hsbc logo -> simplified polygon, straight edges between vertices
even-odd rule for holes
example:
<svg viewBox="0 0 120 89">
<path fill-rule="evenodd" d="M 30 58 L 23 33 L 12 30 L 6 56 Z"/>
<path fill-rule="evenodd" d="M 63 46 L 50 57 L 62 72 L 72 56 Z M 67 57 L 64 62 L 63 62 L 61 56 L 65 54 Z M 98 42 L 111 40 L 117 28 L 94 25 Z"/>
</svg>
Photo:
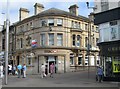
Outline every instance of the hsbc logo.
<svg viewBox="0 0 120 89">
<path fill-rule="evenodd" d="M 58 51 L 57 50 L 53 50 L 53 53 L 57 53 Z"/>
</svg>

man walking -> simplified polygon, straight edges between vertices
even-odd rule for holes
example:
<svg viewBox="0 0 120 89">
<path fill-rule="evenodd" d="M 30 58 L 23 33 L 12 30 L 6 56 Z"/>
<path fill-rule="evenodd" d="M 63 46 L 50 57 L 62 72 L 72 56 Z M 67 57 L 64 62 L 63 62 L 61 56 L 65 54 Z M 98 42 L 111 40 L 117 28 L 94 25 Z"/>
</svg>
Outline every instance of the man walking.
<svg viewBox="0 0 120 89">
<path fill-rule="evenodd" d="M 102 66 L 99 66 L 98 69 L 98 73 L 97 71 L 98 75 L 98 79 L 100 83 L 102 79 L 103 71 Z"/>
<path fill-rule="evenodd" d="M 50 66 L 50 77 L 54 78 L 53 77 L 54 67 L 53 62 Z"/>
<path fill-rule="evenodd" d="M 3 66 L 1 62 L 0 63 L 0 78 L 3 78 L 4 74 L 3 76 Z"/>
<path fill-rule="evenodd" d="M 22 66 L 20 65 L 17 66 L 18 72 L 18 78 L 20 78 Z"/>
<path fill-rule="evenodd" d="M 27 77 L 26 76 L 26 65 L 24 63 L 23 67 L 22 71 L 23 69 L 23 78 Z"/>
<path fill-rule="evenodd" d="M 41 66 L 41 78 L 42 78 L 46 76 L 45 71 L 45 65 L 43 63 Z"/>
<path fill-rule="evenodd" d="M 8 75 L 12 74 L 12 65 L 10 63 L 8 66 L 9 68 Z"/>
<path fill-rule="evenodd" d="M 16 67 L 16 65 L 14 65 L 13 68 L 13 75 L 15 75 Z"/>
</svg>

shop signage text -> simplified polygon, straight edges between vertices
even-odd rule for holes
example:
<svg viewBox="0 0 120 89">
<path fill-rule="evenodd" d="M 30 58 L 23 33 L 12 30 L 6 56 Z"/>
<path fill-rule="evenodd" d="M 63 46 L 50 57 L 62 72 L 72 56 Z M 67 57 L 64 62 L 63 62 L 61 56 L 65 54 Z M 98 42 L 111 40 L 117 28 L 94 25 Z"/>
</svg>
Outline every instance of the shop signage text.
<svg viewBox="0 0 120 89">
<path fill-rule="evenodd" d="M 59 51 L 55 50 L 45 50 L 44 53 L 57 53 Z"/>
<path fill-rule="evenodd" d="M 120 58 L 118 57 L 112 57 L 113 63 L 113 73 L 117 73 L 120 72 Z"/>
</svg>

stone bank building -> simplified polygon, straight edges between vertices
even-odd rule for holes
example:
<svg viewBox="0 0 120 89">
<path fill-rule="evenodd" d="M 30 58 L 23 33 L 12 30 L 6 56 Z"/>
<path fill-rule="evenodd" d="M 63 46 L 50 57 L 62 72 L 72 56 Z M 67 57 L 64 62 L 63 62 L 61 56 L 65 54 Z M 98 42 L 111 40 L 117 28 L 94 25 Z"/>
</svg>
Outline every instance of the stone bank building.
<svg viewBox="0 0 120 89">
<path fill-rule="evenodd" d="M 29 17 L 29 10 L 24 8 L 20 8 L 19 13 L 19 21 L 13 24 L 13 28 L 15 31 L 15 49 L 13 53 L 15 57 L 14 63 L 17 64 L 15 65 L 22 64 L 21 65 L 25 63 L 27 66 L 27 73 L 30 73 L 35 74 L 40 72 L 40 67 L 43 62 L 48 68 L 48 73 L 49 71 L 49 67 L 51 63 L 54 63 L 55 67 L 55 73 L 63 73 L 71 71 L 76 71 L 87 68 L 88 66 L 88 57 L 87 53 L 88 39 L 88 29 L 91 28 L 89 32 L 91 33 L 90 38 L 90 42 L 91 46 L 90 48 L 89 65 L 90 67 L 94 67 L 98 65 L 100 63 L 99 50 L 98 46 L 96 45 L 99 39 L 99 35 L 98 26 L 93 24 L 95 23 L 93 22 L 89 23 L 89 19 L 92 18 L 92 12 L 89 17 L 90 18 L 87 18 L 83 16 L 78 15 L 78 8 L 80 8 L 76 5 L 73 5 L 69 7 L 69 12 L 54 8 L 50 8 L 50 9 L 44 11 L 44 7 L 42 4 L 36 3 L 34 6 L 35 13 L 34 15 Z"/>
</svg>

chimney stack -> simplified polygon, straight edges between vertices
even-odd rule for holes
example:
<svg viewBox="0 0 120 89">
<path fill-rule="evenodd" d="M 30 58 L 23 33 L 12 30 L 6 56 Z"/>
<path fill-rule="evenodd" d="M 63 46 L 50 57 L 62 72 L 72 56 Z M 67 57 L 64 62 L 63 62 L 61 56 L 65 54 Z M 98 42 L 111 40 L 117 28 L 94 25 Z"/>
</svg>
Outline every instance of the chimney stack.
<svg viewBox="0 0 120 89">
<path fill-rule="evenodd" d="M 40 13 L 44 10 L 44 8 L 43 4 L 35 3 L 35 6 L 34 4 L 35 12 L 34 10 L 35 14 L 36 15 Z"/>
<path fill-rule="evenodd" d="M 20 21 L 28 17 L 29 17 L 29 13 L 30 11 L 28 9 L 24 8 L 20 8 L 19 13 L 19 21 Z"/>
<path fill-rule="evenodd" d="M 76 4 L 69 7 L 69 12 L 74 14 L 74 15 L 78 16 L 78 8 L 79 8 Z"/>
</svg>

